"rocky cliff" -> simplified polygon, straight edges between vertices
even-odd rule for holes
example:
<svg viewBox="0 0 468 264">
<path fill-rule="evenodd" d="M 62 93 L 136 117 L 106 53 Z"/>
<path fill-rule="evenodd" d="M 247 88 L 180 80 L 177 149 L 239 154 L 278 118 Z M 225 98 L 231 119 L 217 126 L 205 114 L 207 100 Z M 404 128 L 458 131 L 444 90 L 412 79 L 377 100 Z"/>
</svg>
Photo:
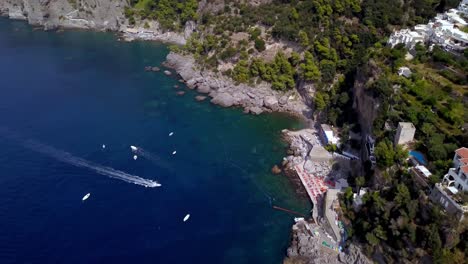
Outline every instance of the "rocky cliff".
<svg viewBox="0 0 468 264">
<path fill-rule="evenodd" d="M 373 97 L 371 92 L 370 92 L 365 88 L 369 87 L 369 84 L 376 80 L 380 74 L 380 70 L 378 66 L 371 60 L 365 65 L 358 69 L 354 85 L 354 97 L 353 106 L 356 110 L 358 114 L 358 118 L 363 134 L 363 135 L 372 134 L 373 123 L 377 115 L 378 111 L 379 103 L 378 99 Z"/>
<path fill-rule="evenodd" d="M 322 245 L 319 233 L 314 236 L 310 230 L 318 228 L 315 225 L 302 220 L 303 221 L 297 221 L 292 228 L 292 240 L 290 246 L 287 251 L 287 257 L 283 263 L 286 264 L 368 264 L 372 263 L 361 251 L 358 247 L 352 245 L 343 252 L 339 253 Z"/>
<path fill-rule="evenodd" d="M 14 19 L 20 19 L 27 20 L 30 24 L 37 25 L 41 25 L 48 29 L 59 27 L 105 30 L 111 30 L 115 31 L 120 29 L 122 25 L 126 24 L 126 20 L 123 14 L 124 7 L 128 4 L 126 0 L 114 0 L 110 1 L 90 0 L 2 0 L 0 3 L 0 13 Z"/>
</svg>

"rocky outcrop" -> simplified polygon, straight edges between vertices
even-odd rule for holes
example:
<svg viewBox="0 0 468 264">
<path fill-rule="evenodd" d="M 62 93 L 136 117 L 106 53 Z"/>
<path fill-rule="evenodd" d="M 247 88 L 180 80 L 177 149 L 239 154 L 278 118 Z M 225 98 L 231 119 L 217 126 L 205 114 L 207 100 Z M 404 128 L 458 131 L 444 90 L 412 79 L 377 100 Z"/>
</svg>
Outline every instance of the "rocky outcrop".
<svg viewBox="0 0 468 264">
<path fill-rule="evenodd" d="M 323 264 L 344 264 L 342 263 L 351 264 L 370 264 L 372 263 L 361 251 L 358 247 L 352 245 L 343 252 L 339 253 L 322 245 L 321 232 L 320 228 L 314 224 L 309 223 L 300 219 L 292 226 L 292 238 L 290 246 L 287 251 L 287 257 L 283 263 Z M 318 233 L 314 234 L 310 230 L 314 230 Z"/>
<path fill-rule="evenodd" d="M 27 20 L 30 24 L 43 26 L 47 29 L 51 29 L 59 27 L 118 31 L 122 25 L 126 23 L 123 13 L 124 7 L 128 5 L 126 0 L 101 1 L 91 0 L 70 1 L 64 0 L 2 0 L 0 3 L 0 12 L 5 15 L 13 19 L 20 19 Z"/>
<path fill-rule="evenodd" d="M 192 89 L 196 88 L 198 92 L 207 94 L 212 98 L 211 102 L 224 107 L 238 106 L 244 108 L 244 112 L 255 114 L 259 114 L 263 112 L 269 112 L 276 111 L 292 113 L 301 116 L 306 112 L 308 108 L 296 91 L 280 92 L 271 89 L 270 85 L 264 83 L 254 87 L 243 84 L 236 84 L 229 78 L 220 74 L 205 70 L 199 69 L 193 57 L 170 52 L 164 65 L 171 68 L 175 69 L 185 82 L 188 88 Z"/>
<path fill-rule="evenodd" d="M 157 21 L 140 21 L 134 26 L 129 26 L 127 20 L 124 15 L 124 8 L 129 5 L 127 0 L 39 0 L 0 0 L 0 15 L 6 16 L 12 19 L 19 19 L 28 21 L 29 24 L 42 26 L 47 30 L 54 29 L 59 27 L 68 28 L 74 28 L 104 31 L 117 31 L 122 33 L 124 40 L 130 41 L 136 39 L 153 40 L 178 44 L 183 45 L 190 36 L 195 31 L 196 25 L 193 21 L 187 22 L 182 33 L 166 31 L 162 29 Z"/>
</svg>

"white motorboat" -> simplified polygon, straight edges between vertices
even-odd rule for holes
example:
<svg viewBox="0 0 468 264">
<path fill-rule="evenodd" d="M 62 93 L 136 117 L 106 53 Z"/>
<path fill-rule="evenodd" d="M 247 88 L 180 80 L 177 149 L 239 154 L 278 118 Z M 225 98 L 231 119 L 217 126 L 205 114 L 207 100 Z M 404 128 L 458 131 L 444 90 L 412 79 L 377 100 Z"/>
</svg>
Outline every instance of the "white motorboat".
<svg viewBox="0 0 468 264">
<path fill-rule="evenodd" d="M 87 194 L 83 196 L 82 201 L 83 201 L 87 200 L 90 196 L 90 193 L 87 193 Z"/>
<path fill-rule="evenodd" d="M 183 222 L 185 222 L 190 218 L 190 214 L 188 214 L 184 217 Z"/>
</svg>

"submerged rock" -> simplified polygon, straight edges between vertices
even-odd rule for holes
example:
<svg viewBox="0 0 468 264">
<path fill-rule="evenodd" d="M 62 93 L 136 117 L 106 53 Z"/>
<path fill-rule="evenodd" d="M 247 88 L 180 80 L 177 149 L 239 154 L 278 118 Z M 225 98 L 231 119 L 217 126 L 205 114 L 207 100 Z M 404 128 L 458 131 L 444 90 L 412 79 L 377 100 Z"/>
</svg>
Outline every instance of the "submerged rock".
<svg viewBox="0 0 468 264">
<path fill-rule="evenodd" d="M 196 97 L 195 95 L 195 100 L 198 101 L 204 101 L 207 97 L 206 96 L 198 95 Z"/>
<path fill-rule="evenodd" d="M 274 165 L 271 170 L 272 173 L 275 174 L 280 174 L 282 171 L 280 167 L 278 165 Z"/>
<path fill-rule="evenodd" d="M 148 72 L 156 72 L 160 71 L 160 68 L 155 66 L 154 67 L 150 66 L 145 66 L 144 70 Z"/>
<path fill-rule="evenodd" d="M 165 69 L 164 74 L 168 76 L 172 75 L 172 73 L 170 71 L 166 70 Z"/>
<path fill-rule="evenodd" d="M 183 96 L 185 93 L 185 91 L 178 91 L 176 94 L 179 96 Z"/>
</svg>

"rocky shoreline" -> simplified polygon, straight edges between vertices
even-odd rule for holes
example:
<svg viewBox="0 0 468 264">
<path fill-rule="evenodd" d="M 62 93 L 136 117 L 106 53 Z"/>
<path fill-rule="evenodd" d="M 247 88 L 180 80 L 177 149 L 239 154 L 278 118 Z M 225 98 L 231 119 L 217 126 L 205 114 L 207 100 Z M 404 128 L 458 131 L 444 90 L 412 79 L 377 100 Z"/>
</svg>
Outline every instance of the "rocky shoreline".
<svg viewBox="0 0 468 264">
<path fill-rule="evenodd" d="M 245 113 L 250 113 L 256 115 L 266 112 L 283 112 L 292 114 L 301 117 L 308 117 L 309 109 L 296 91 L 279 92 L 271 89 L 270 85 L 263 83 L 254 87 L 244 84 L 237 84 L 230 78 L 214 72 L 200 69 L 195 60 L 192 56 L 171 52 L 167 56 L 164 66 L 173 69 L 179 74 L 186 84 L 189 89 L 193 89 L 202 94 L 206 94 L 212 98 L 210 102 L 225 107 L 231 107 L 235 106 L 243 108 Z"/>
<path fill-rule="evenodd" d="M 341 264 L 345 263 L 347 264 L 351 263 L 356 264 L 370 264 L 372 263 L 361 251 L 357 246 L 353 245 L 349 246 L 346 253 L 339 253 L 323 246 L 320 242 L 320 236 L 324 231 L 316 224 L 306 221 L 301 218 L 295 218 L 296 223 L 292 226 L 292 238 L 290 246 L 287 251 L 287 256 L 283 263 L 288 264 Z"/>
</svg>

